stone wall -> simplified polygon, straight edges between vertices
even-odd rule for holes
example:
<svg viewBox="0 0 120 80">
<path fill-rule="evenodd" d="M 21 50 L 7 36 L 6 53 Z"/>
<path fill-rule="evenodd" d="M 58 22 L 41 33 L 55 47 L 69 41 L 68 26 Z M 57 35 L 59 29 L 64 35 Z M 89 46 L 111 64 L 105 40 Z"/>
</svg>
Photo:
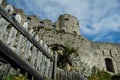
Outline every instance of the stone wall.
<svg viewBox="0 0 120 80">
<path fill-rule="evenodd" d="M 86 39 L 80 35 L 77 35 L 69 33 L 64 33 L 59 31 L 51 30 L 47 30 L 41 29 L 38 34 L 39 34 L 39 36 L 45 43 L 49 45 L 56 44 L 62 45 L 64 46 L 68 45 L 75 48 L 76 50 L 77 48 L 78 56 L 74 57 L 72 57 L 72 63 L 75 68 L 75 70 L 83 73 L 84 75 L 89 76 L 92 72 L 93 67 L 95 67 L 97 69 L 107 71 L 111 73 L 112 74 L 116 73 L 120 73 L 120 66 L 119 68 L 120 64 L 119 62 L 120 60 L 120 44 L 106 43 L 98 42 L 100 43 L 96 42 L 92 42 Z M 105 59 L 108 58 L 112 60 L 114 69 L 114 72 L 111 72 L 106 69 L 106 66 Z M 85 69 L 84 71 L 82 70 Z"/>
<path fill-rule="evenodd" d="M 60 15 L 56 24 L 57 30 L 64 30 L 65 32 L 72 33 L 80 35 L 79 24 L 79 22 L 77 18 L 69 14 L 62 14 L 64 15 Z"/>
<path fill-rule="evenodd" d="M 77 51 L 78 56 L 73 56 L 71 57 L 72 65 L 74 68 L 74 70 L 78 71 L 83 74 L 83 75 L 88 76 L 93 73 L 93 68 L 99 69 L 100 70 L 104 70 L 109 72 L 113 74 L 116 73 L 114 74 L 120 73 L 120 44 L 108 43 L 96 42 L 92 42 L 88 40 L 82 36 L 80 35 L 79 26 L 78 20 L 73 16 L 69 14 L 65 14 L 60 16 L 57 21 L 53 24 L 52 21 L 47 19 L 43 20 L 33 15 L 29 16 L 24 14 L 23 10 L 19 9 L 16 9 L 14 6 L 10 5 L 9 4 L 7 11 L 8 9 L 12 10 L 13 9 L 12 13 L 14 14 L 12 16 L 14 17 L 15 14 L 20 15 L 17 20 L 20 20 L 21 22 L 20 24 L 24 26 L 25 22 L 27 22 L 29 26 L 28 29 L 33 29 L 35 34 L 38 34 L 40 39 L 42 39 L 44 42 L 45 43 L 50 46 L 50 45 L 57 44 L 64 46 L 69 46 L 75 48 Z M 107 58 L 111 59 L 113 64 L 114 70 L 114 72 L 111 72 L 107 70 L 105 60 Z M 4 0 L 2 3 L 2 5 L 4 8 L 6 4 L 7 6 L 6 0 Z M 65 31 L 60 31 L 63 30 Z M 1 1 L 3 0 L 0 0 Z"/>
<path fill-rule="evenodd" d="M 101 69 L 105 69 L 103 70 L 107 71 L 106 68 L 105 59 L 108 58 L 112 60 L 114 69 L 115 71 L 115 73 L 120 73 L 120 62 L 119 64 L 120 60 L 120 44 L 106 43 L 104 43 L 100 42 L 102 43 L 98 42 L 100 43 L 96 42 L 95 43 L 94 42 L 92 46 L 94 50 L 99 56 L 97 57 L 101 58 L 97 61 L 98 63 L 98 65 L 97 66 Z M 102 66 L 99 66 L 100 65 Z"/>
</svg>

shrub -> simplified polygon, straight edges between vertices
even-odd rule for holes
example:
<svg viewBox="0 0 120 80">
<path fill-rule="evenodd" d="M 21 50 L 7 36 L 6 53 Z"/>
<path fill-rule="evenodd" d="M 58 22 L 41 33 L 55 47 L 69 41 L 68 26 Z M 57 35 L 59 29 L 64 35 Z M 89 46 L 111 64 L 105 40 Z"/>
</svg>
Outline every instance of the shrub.
<svg viewBox="0 0 120 80">
<path fill-rule="evenodd" d="M 111 75 L 108 73 L 104 71 L 100 71 L 98 72 L 95 74 L 94 74 L 87 79 L 89 80 L 111 80 L 112 75 Z"/>
</svg>

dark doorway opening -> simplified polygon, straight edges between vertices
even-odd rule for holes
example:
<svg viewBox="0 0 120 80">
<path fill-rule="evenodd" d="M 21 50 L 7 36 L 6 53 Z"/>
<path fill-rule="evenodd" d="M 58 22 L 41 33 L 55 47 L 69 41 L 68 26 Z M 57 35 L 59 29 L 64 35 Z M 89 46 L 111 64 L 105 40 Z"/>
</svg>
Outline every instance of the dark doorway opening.
<svg viewBox="0 0 120 80">
<path fill-rule="evenodd" d="M 114 73 L 115 72 L 114 69 L 112 59 L 108 58 L 106 58 L 105 61 L 107 71 L 109 71 Z"/>
</svg>

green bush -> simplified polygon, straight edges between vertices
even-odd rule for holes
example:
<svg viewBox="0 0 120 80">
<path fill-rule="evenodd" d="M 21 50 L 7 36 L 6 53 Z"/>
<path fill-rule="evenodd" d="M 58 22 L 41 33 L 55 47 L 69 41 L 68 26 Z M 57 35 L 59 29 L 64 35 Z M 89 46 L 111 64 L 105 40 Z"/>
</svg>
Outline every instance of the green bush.
<svg viewBox="0 0 120 80">
<path fill-rule="evenodd" d="M 111 75 L 108 73 L 104 71 L 99 71 L 98 73 L 93 75 L 88 78 L 88 80 L 111 80 L 112 75 Z"/>
<path fill-rule="evenodd" d="M 73 53 L 76 53 L 76 49 L 72 47 L 68 46 L 66 46 L 64 50 L 65 55 L 69 55 Z"/>
<path fill-rule="evenodd" d="M 71 65 L 72 65 L 70 60 L 69 57 L 72 53 L 76 53 L 76 49 L 72 47 L 68 46 L 66 46 L 65 48 L 64 46 L 63 55 L 59 55 L 58 57 L 59 59 L 58 63 L 58 67 L 62 68 L 63 70 L 65 68 L 67 63 Z"/>
</svg>

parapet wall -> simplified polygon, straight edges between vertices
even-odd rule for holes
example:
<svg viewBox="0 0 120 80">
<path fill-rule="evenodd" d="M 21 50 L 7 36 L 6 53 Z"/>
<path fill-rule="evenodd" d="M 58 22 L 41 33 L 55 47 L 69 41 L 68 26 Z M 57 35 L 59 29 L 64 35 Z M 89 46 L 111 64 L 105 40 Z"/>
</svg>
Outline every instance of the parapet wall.
<svg viewBox="0 0 120 80">
<path fill-rule="evenodd" d="M 18 17 L 21 18 L 21 24 L 22 26 L 24 22 L 28 22 L 29 24 L 29 28 L 37 28 L 52 29 L 62 31 L 69 33 L 80 35 L 79 24 L 79 22 L 77 18 L 69 14 L 65 14 L 61 15 L 60 16 L 56 22 L 54 23 L 50 20 L 49 19 L 45 19 L 43 20 L 39 18 L 34 15 L 28 15 L 30 16 L 26 15 L 25 14 L 22 9 L 17 9 L 12 5 L 8 5 L 6 2 L 6 0 L 3 1 L 1 0 L 2 5 L 1 3 L 1 5 L 5 8 L 7 9 L 5 10 L 9 10 L 9 13 L 13 15 L 13 17 L 17 14 L 21 15 Z"/>
</svg>

